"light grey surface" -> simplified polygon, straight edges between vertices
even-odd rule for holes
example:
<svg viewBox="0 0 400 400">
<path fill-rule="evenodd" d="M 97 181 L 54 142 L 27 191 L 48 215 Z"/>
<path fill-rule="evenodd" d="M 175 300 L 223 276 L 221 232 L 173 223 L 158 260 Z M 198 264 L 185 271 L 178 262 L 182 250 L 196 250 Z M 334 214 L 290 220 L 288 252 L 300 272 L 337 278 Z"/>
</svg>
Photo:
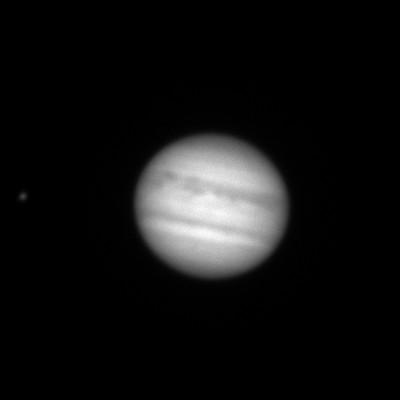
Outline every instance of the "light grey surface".
<svg viewBox="0 0 400 400">
<path fill-rule="evenodd" d="M 188 273 L 219 276 L 250 268 L 264 259 L 273 251 L 283 234 L 288 214 L 288 201 L 286 189 L 275 167 L 260 153 L 243 142 L 227 136 L 204 135 L 189 138 L 168 147 L 151 161 L 145 170 L 138 186 L 135 202 L 137 220 L 145 239 L 153 251 L 166 263 Z"/>
</svg>

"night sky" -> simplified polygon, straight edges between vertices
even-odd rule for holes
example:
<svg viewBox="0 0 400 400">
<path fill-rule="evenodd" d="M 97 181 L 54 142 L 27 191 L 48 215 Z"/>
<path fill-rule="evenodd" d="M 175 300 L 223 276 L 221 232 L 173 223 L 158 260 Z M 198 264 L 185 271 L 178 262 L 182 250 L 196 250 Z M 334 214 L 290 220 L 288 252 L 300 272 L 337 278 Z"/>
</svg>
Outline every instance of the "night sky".
<svg viewBox="0 0 400 400">
<path fill-rule="evenodd" d="M 341 136 L 346 134 L 342 126 L 347 110 L 341 108 L 332 82 L 324 88 L 316 83 L 292 81 L 280 86 L 260 77 L 237 79 L 227 75 L 220 78 L 196 78 L 185 77 L 147 81 L 136 87 L 130 82 L 116 83 L 106 104 L 111 107 L 105 115 L 97 115 L 105 121 L 101 131 L 94 133 L 92 152 L 94 156 L 93 171 L 89 180 L 89 262 L 93 270 L 90 300 L 94 311 L 107 327 L 145 337 L 161 334 L 177 338 L 193 335 L 206 338 L 211 336 L 251 338 L 267 335 L 302 335 L 309 331 L 331 329 L 346 315 L 345 285 L 339 277 L 346 273 L 346 262 L 341 257 L 339 200 L 341 165 Z M 232 132 L 248 140 L 266 152 L 276 164 L 285 178 L 290 192 L 292 209 L 287 235 L 268 266 L 249 276 L 223 283 L 202 283 L 170 274 L 146 249 L 132 222 L 132 191 L 141 169 L 151 155 L 172 139 L 201 130 Z"/>
<path fill-rule="evenodd" d="M 55 134 L 43 140 L 51 150 L 45 160 L 32 156 L 30 148 L 42 145 L 31 138 L 25 143 L 16 186 L 19 230 L 26 252 L 18 255 L 18 263 L 25 265 L 30 258 L 45 262 L 46 271 L 29 271 L 24 277 L 24 285 L 34 299 L 36 293 L 29 285 L 29 279 L 39 280 L 40 286 L 56 294 L 65 281 L 72 281 L 63 299 L 71 317 L 77 316 L 76 331 L 91 331 L 90 341 L 121 350 L 134 346 L 140 354 L 152 349 L 180 353 L 218 348 L 272 352 L 281 346 L 295 348 L 312 347 L 316 353 L 319 345 L 338 346 L 353 318 L 348 278 L 352 268 L 342 244 L 342 178 L 345 174 L 345 145 L 350 130 L 348 123 L 349 103 L 345 101 L 338 78 L 315 74 L 277 75 L 254 70 L 253 74 L 219 73 L 159 75 L 154 70 L 132 73 L 114 74 L 105 81 L 96 80 L 85 114 L 89 122 L 81 126 L 83 133 L 71 130 L 67 120 L 49 127 L 54 131 L 61 125 L 72 133 Z M 292 209 L 286 236 L 266 266 L 247 276 L 223 282 L 204 282 L 188 279 L 170 272 L 149 252 L 134 225 L 132 197 L 133 189 L 141 171 L 151 156 L 169 142 L 182 136 L 203 130 L 230 133 L 248 141 L 269 155 L 283 176 L 288 187 Z M 29 196 L 23 203 L 17 199 L 23 189 Z M 66 160 L 60 175 L 51 166 L 60 164 Z M 52 301 L 43 294 L 39 294 L 42 304 Z M 19 298 L 21 308 L 26 300 Z"/>
</svg>

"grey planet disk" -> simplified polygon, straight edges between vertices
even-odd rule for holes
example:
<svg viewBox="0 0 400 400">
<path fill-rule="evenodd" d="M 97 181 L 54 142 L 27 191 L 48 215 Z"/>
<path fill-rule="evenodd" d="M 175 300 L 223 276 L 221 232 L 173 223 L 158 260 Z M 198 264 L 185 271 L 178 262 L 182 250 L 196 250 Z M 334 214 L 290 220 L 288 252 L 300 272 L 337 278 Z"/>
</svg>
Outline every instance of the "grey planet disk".
<svg viewBox="0 0 400 400">
<path fill-rule="evenodd" d="M 145 168 L 136 187 L 134 203 L 136 221 L 145 240 L 152 252 L 170 267 L 182 273 L 203 278 L 223 278 L 237 275 L 250 270 L 264 261 L 273 253 L 283 236 L 287 223 L 289 205 L 287 191 L 282 178 L 276 168 L 265 155 L 241 140 L 229 135 L 201 134 L 187 137 L 168 146 L 154 157 Z"/>
</svg>

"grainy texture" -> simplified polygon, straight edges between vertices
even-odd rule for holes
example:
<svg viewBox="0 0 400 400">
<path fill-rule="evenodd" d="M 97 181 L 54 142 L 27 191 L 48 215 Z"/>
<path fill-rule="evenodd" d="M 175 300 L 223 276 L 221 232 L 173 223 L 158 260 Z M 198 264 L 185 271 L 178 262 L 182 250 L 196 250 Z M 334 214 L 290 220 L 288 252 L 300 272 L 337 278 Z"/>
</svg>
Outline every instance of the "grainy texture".
<svg viewBox="0 0 400 400">
<path fill-rule="evenodd" d="M 171 145 L 153 159 L 143 173 L 138 186 L 135 205 L 138 223 L 145 238 L 152 250 L 167 263 L 183 272 L 206 277 L 226 276 L 247 270 L 266 258 L 275 248 L 284 231 L 288 212 L 288 202 L 286 190 L 276 169 L 264 156 L 243 142 L 232 137 L 208 134 L 190 137 Z"/>
</svg>

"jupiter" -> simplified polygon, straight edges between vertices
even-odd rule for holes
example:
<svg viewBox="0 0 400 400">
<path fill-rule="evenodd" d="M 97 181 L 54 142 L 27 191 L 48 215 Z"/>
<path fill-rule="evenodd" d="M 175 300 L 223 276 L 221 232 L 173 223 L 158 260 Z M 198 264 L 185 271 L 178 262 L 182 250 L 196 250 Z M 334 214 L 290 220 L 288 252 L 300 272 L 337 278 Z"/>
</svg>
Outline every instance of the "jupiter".
<svg viewBox="0 0 400 400">
<path fill-rule="evenodd" d="M 184 137 L 168 145 L 155 154 L 144 168 L 136 185 L 134 195 L 134 208 L 135 222 L 150 252 L 169 270 L 188 277 L 217 280 L 236 277 L 265 265 L 278 246 L 284 236 L 288 221 L 289 203 L 287 188 L 279 171 L 266 154 L 240 138 L 229 134 L 200 133 Z"/>
</svg>

